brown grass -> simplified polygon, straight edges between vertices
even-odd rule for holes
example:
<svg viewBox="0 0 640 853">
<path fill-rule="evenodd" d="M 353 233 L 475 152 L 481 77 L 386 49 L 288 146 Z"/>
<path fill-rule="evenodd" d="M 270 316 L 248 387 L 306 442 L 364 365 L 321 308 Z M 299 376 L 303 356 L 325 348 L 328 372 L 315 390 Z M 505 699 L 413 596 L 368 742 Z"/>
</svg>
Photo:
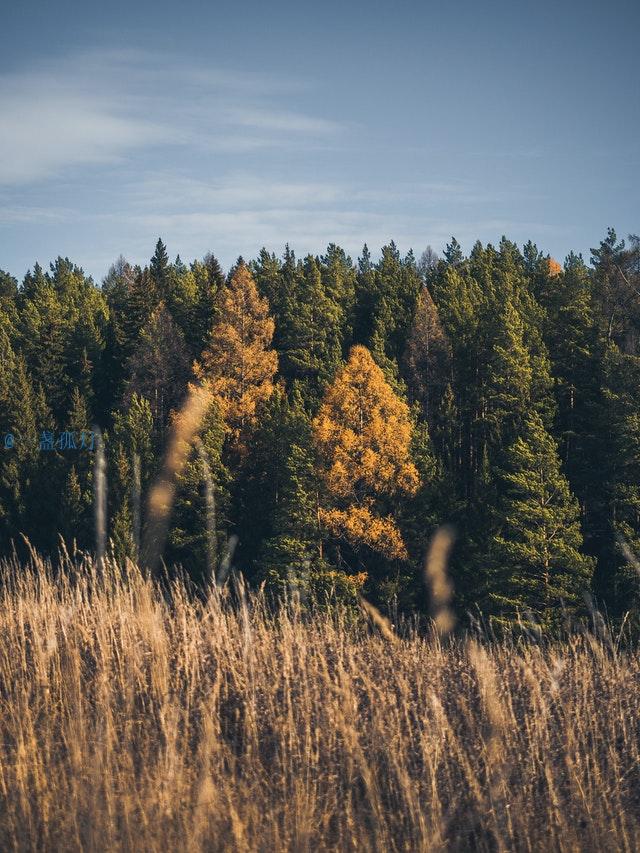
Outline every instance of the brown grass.
<svg viewBox="0 0 640 853">
<path fill-rule="evenodd" d="M 53 579 L 40 564 L 29 570 L 7 567 L 0 595 L 0 850 L 199 850 L 316 851 L 327 850 L 636 850 L 640 845 L 640 665 L 636 654 L 585 634 L 557 645 L 486 644 L 398 630 L 391 641 L 384 631 L 336 612 L 307 618 L 290 609 L 271 617 L 262 597 L 247 595 L 239 583 L 234 590 L 214 590 L 206 603 L 192 599 L 179 583 L 163 594 L 131 566 L 120 572 L 108 563 L 103 574 L 84 564 Z"/>
</svg>

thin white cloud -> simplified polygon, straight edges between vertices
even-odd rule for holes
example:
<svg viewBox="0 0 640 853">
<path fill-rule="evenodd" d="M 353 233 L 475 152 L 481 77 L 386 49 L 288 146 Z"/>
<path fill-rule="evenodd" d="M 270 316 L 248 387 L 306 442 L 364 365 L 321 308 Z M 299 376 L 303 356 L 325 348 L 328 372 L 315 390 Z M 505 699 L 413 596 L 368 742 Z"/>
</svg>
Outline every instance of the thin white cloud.
<svg viewBox="0 0 640 853">
<path fill-rule="evenodd" d="M 43 90 L 12 96 L 0 95 L 0 183 L 12 184 L 44 178 L 58 173 L 61 168 L 70 165 L 113 162 L 131 148 L 153 144 L 161 132 L 166 141 L 167 133 L 149 121 L 118 116 L 108 104 L 84 97 L 64 94 L 52 96 L 43 86 Z"/>
<path fill-rule="evenodd" d="M 0 198 L 0 224 L 6 225 L 55 223 L 59 222 L 70 221 L 74 212 L 66 208 L 47 207 L 23 205 L 15 205 L 5 204 Z"/>
<path fill-rule="evenodd" d="M 213 151 L 242 153 L 262 148 L 293 144 L 293 137 L 328 137 L 340 131 L 340 123 L 279 107 L 277 99 L 292 89 L 290 83 L 253 72 L 234 72 L 190 65 L 169 56 L 121 51 L 101 51 L 52 62 L 29 71 L 0 75 L 0 184 L 20 184 L 54 177 L 78 166 L 119 162 L 137 151 L 169 145 L 204 148 Z"/>
<path fill-rule="evenodd" d="M 311 134 L 332 134 L 340 131 L 343 127 L 340 123 L 306 115 L 283 111 L 282 112 L 255 108 L 245 108 L 241 107 L 226 109 L 225 118 L 230 124 L 270 131 L 276 131 Z"/>
</svg>

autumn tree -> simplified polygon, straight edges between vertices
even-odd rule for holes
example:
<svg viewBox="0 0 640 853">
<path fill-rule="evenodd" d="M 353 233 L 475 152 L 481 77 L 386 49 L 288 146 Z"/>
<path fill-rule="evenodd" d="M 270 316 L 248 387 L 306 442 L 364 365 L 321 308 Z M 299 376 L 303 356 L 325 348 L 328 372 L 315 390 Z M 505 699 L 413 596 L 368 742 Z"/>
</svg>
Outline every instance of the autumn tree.
<svg viewBox="0 0 640 853">
<path fill-rule="evenodd" d="M 196 375 L 208 383 L 222 415 L 233 443 L 240 444 L 255 422 L 258 405 L 269 398 L 273 390 L 273 379 L 277 369 L 278 360 L 277 353 L 270 348 L 274 332 L 274 320 L 270 317 L 267 299 L 259 296 L 253 276 L 245 264 L 241 262 L 236 269 L 228 285 L 221 290 L 218 299 L 219 320 L 212 330 L 209 342 L 195 368 Z"/>
<path fill-rule="evenodd" d="M 390 560 L 407 559 L 407 550 L 400 530 L 390 512 L 393 497 L 415 494 L 419 486 L 418 472 L 410 457 L 412 425 L 408 406 L 394 394 L 383 373 L 365 347 L 356 344 L 352 349 L 346 364 L 338 373 L 326 393 L 313 425 L 313 433 L 319 461 L 319 472 L 325 491 L 325 501 L 319 512 L 320 519 L 329 534 L 347 545 L 357 554 L 364 546 Z"/>
</svg>

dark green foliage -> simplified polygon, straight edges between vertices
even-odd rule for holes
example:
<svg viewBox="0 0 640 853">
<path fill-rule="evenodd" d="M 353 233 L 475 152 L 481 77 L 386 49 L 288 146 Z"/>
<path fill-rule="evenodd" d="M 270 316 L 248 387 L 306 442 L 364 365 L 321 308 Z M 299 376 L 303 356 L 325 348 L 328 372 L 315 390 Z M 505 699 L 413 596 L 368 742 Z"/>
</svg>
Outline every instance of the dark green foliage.
<svg viewBox="0 0 640 853">
<path fill-rule="evenodd" d="M 633 235 L 622 241 L 611 228 L 586 264 L 571 253 L 562 268 L 530 241 L 521 250 L 504 236 L 497 245 L 476 243 L 467 256 L 453 237 L 440 258 L 428 249 L 417 264 L 411 251 L 403 257 L 393 241 L 373 257 L 365 244 L 357 265 L 334 243 L 322 254 L 298 258 L 288 245 L 280 258 L 264 249 L 248 264 L 275 322 L 276 390 L 259 408 L 243 453 L 232 451 L 228 430 L 214 406 L 208 414 L 178 482 L 165 560 L 182 564 L 198 584 L 212 577 L 232 536 L 240 537 L 233 563 L 255 581 L 310 598 L 337 586 L 353 601 L 367 572 L 365 593 L 382 606 L 422 607 L 421 563 L 428 538 L 440 523 L 451 522 L 459 533 L 451 568 L 459 616 L 479 607 L 500 620 L 513 620 L 519 610 L 546 626 L 579 611 L 582 590 L 588 589 L 616 615 L 640 604 L 640 414 L 640 241 Z M 46 273 L 37 264 L 20 284 L 0 270 L 0 545 L 4 553 L 24 532 L 43 551 L 55 553 L 59 535 L 85 549 L 93 546 L 93 453 L 38 449 L 42 430 L 82 432 L 96 424 L 103 428 L 107 450 L 109 534 L 116 555 L 136 557 L 146 497 L 159 467 L 176 411 L 221 314 L 219 295 L 242 259 L 226 275 L 212 254 L 192 263 L 172 262 L 160 239 L 148 267 L 136 267 L 119 257 L 99 288 L 66 258 L 57 258 Z M 398 559 L 320 538 L 318 465 L 309 426 L 353 343 L 367 346 L 394 393 L 412 406 L 411 460 L 420 474 L 417 492 L 380 497 L 407 546 Z M 15 436 L 14 448 L 3 447 L 8 433 Z"/>
<path fill-rule="evenodd" d="M 223 459 L 225 433 L 224 424 L 214 403 L 205 417 L 197 444 L 191 451 L 185 467 L 178 480 L 168 546 L 165 558 L 170 563 L 181 564 L 193 580 L 198 583 L 214 580 L 222 559 L 228 536 L 229 524 L 229 496 L 230 474 Z"/>
<path fill-rule="evenodd" d="M 240 555 L 244 555 L 243 564 L 248 568 L 252 567 L 261 576 L 280 569 L 285 575 L 301 570 L 302 564 L 317 560 L 320 554 L 317 514 L 317 483 L 314 474 L 314 460 L 311 445 L 310 420 L 299 389 L 294 387 L 290 401 L 282 388 L 277 388 L 268 403 L 254 440 L 253 449 L 246 465 L 244 483 L 238 494 L 241 510 L 238 515 L 242 522 L 238 529 L 240 536 Z M 274 563 L 275 552 L 284 559 L 279 569 Z"/>
<path fill-rule="evenodd" d="M 191 266 L 191 272 L 195 281 L 196 292 L 189 324 L 186 334 L 186 338 L 190 348 L 192 356 L 196 359 L 200 355 L 209 338 L 212 329 L 217 319 L 216 306 L 216 296 L 225 283 L 225 277 L 219 262 L 212 254 L 207 254 L 203 261 L 195 261 Z"/>
<path fill-rule="evenodd" d="M 128 370 L 130 377 L 124 399 L 129 400 L 132 394 L 138 394 L 148 400 L 152 410 L 154 434 L 159 446 L 164 440 L 170 412 L 177 407 L 185 393 L 189 370 L 186 345 L 181 331 L 174 322 L 164 303 L 160 303 L 151 315 L 140 333 L 137 347 L 130 359 Z"/>
<path fill-rule="evenodd" d="M 497 504 L 497 531 L 493 539 L 486 569 L 486 580 L 491 609 L 502 619 L 514 619 L 519 612 L 527 619 L 532 615 L 536 622 L 544 624 L 559 618 L 563 607 L 566 613 L 573 613 L 582 603 L 582 593 L 589 591 L 594 562 L 581 553 L 582 543 L 578 505 L 561 470 L 555 442 L 547 432 L 539 415 L 534 412 L 523 423 L 521 433 L 507 449 L 497 475 L 501 486 Z"/>
</svg>

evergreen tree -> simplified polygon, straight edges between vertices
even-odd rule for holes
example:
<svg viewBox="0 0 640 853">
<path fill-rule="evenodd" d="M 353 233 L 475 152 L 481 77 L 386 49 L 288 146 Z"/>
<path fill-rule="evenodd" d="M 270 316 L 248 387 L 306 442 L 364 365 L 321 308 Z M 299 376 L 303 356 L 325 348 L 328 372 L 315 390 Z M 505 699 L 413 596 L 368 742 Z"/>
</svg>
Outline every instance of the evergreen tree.
<svg viewBox="0 0 640 853">
<path fill-rule="evenodd" d="M 169 301 L 169 285 L 168 280 L 169 266 L 169 259 L 166 247 L 162 240 L 159 237 L 156 245 L 154 254 L 150 262 L 149 268 L 151 277 L 154 283 L 160 299 L 165 301 Z"/>
<path fill-rule="evenodd" d="M 163 442 L 170 413 L 174 409 L 178 407 L 185 393 L 188 376 L 187 350 L 183 335 L 174 323 L 164 304 L 160 303 L 141 332 L 137 348 L 130 360 L 129 367 L 130 378 L 125 396 L 127 402 L 131 399 L 131 395 L 135 393 L 144 397 L 149 401 L 153 417 L 154 432 L 159 445 Z"/>
<path fill-rule="evenodd" d="M 450 243 L 445 247 L 444 256 L 446 262 L 449 266 L 454 267 L 461 265 L 464 259 L 464 256 L 460 245 L 456 238 L 452 237 Z"/>
<path fill-rule="evenodd" d="M 33 537 L 34 546 L 43 543 L 44 536 L 33 535 L 39 529 L 48 530 L 51 505 L 46 508 L 47 516 L 38 517 L 37 512 L 44 508 L 40 502 L 33 499 L 38 492 L 48 492 L 46 482 L 40 481 L 39 476 L 42 472 L 38 453 L 39 431 L 42 402 L 34 392 L 23 357 L 14 353 L 0 321 L 0 540 L 7 549 L 12 538 L 17 539 L 19 532 Z"/>
<path fill-rule="evenodd" d="M 511 441 L 531 406 L 532 400 L 532 369 L 529 353 L 523 341 L 523 323 L 516 309 L 508 301 L 498 323 L 498 335 L 494 343 L 489 366 L 486 395 L 487 403 L 487 414 L 486 419 L 489 425 L 488 439 L 500 444 Z"/>
<path fill-rule="evenodd" d="M 440 322 L 436 306 L 428 290 L 424 288 L 419 297 L 412 326 L 408 335 L 402 361 L 403 375 L 407 383 L 409 399 L 419 403 L 426 419 L 431 423 L 436 417 L 444 391 L 451 379 L 451 346 Z"/>
<path fill-rule="evenodd" d="M 155 473 L 153 414 L 148 400 L 134 392 L 122 409 L 113 413 L 113 428 L 107 444 L 109 471 L 111 472 L 108 497 L 115 557 L 126 558 L 138 559 L 142 520 L 142 509 L 145 505 L 148 485 Z"/>
<path fill-rule="evenodd" d="M 86 400 L 78 387 L 72 393 L 70 409 L 66 419 L 65 430 L 72 438 L 75 447 L 69 447 L 60 460 L 64 480 L 59 530 L 67 542 L 75 541 L 80 549 L 91 549 L 94 535 L 93 514 L 93 453 L 82 446 L 82 434 L 88 437 L 92 430 L 92 426 Z"/>
<path fill-rule="evenodd" d="M 493 539 L 490 564 L 487 568 L 487 587 L 492 608 L 500 619 L 514 619 L 517 612 L 534 615 L 536 621 L 546 624 L 558 619 L 563 606 L 570 612 L 578 609 L 582 592 L 589 589 L 594 562 L 581 553 L 582 537 L 579 520 L 579 507 L 560 468 L 556 444 L 546 430 L 539 415 L 533 412 L 525 420 L 522 435 L 518 436 L 506 452 L 500 473 L 501 487 L 497 532 Z"/>
<path fill-rule="evenodd" d="M 344 318 L 342 307 L 328 294 L 322 279 L 321 267 L 313 256 L 307 256 L 298 273 L 298 284 L 284 304 L 279 338 L 281 355 L 280 372 L 290 382 L 302 381 L 311 395 L 317 395 L 318 389 L 332 376 L 341 360 Z"/>
<path fill-rule="evenodd" d="M 632 239 L 630 248 L 626 246 L 625 240 L 618 241 L 617 234 L 613 228 L 609 228 L 607 236 L 600 244 L 598 248 L 591 248 L 595 282 L 594 294 L 599 309 L 598 316 L 602 330 L 608 340 L 614 342 L 627 354 L 637 354 L 640 340 L 640 242 Z"/>
<path fill-rule="evenodd" d="M 312 451 L 310 420 L 304 406 L 303 396 L 295 385 L 289 399 L 282 386 L 277 386 L 264 408 L 263 414 L 253 437 L 250 454 L 243 469 L 236 500 L 239 540 L 239 558 L 246 569 L 257 570 L 275 582 L 276 577 L 283 579 L 300 568 L 299 559 L 304 552 L 306 560 L 312 560 L 320 554 L 317 515 L 317 490 Z M 284 561 L 279 568 L 272 561 L 276 551 Z"/>
<path fill-rule="evenodd" d="M 170 563 L 181 564 L 198 585 L 215 578 L 225 545 L 229 526 L 229 496 L 230 474 L 223 461 L 223 448 L 225 436 L 225 427 L 217 406 L 213 404 L 205 416 L 196 445 L 191 448 L 187 462 L 178 479 L 169 535 L 168 547 L 165 557 Z"/>
<path fill-rule="evenodd" d="M 193 357 L 198 358 L 208 341 L 217 318 L 216 297 L 224 285 L 225 279 L 221 266 L 215 257 L 209 253 L 202 262 L 196 261 L 190 266 L 196 285 L 196 296 L 190 328 L 187 338 Z"/>
</svg>

